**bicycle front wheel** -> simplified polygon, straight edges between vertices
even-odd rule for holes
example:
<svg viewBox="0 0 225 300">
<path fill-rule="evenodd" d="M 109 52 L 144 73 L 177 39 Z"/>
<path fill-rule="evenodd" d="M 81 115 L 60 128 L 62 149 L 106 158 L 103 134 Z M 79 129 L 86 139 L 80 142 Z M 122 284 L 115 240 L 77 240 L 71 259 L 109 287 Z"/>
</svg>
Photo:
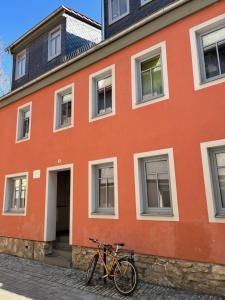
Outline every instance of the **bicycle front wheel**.
<svg viewBox="0 0 225 300">
<path fill-rule="evenodd" d="M 138 279 L 138 273 L 134 263 L 126 259 L 121 259 L 117 265 L 116 266 L 114 272 L 114 283 L 116 288 L 120 294 L 127 296 L 132 294 L 136 288 L 137 287 Z"/>
<path fill-rule="evenodd" d="M 93 277 L 93 275 L 95 271 L 99 256 L 96 253 L 96 256 L 95 254 L 89 264 L 86 274 L 86 285 L 89 285 Z"/>
</svg>

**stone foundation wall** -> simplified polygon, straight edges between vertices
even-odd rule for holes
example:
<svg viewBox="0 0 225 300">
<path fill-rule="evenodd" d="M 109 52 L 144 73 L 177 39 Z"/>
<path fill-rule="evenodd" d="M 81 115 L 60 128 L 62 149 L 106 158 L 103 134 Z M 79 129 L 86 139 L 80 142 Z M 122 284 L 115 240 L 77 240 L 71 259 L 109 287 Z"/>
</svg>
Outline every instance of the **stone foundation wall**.
<svg viewBox="0 0 225 300">
<path fill-rule="evenodd" d="M 52 251 L 52 243 L 50 242 L 44 242 L 25 240 L 13 238 L 4 237 L 0 237 L 0 253 L 3 253 L 12 255 L 24 258 L 27 258 L 37 260 L 43 260 L 44 256 Z"/>
<path fill-rule="evenodd" d="M 207 263 L 201 263 L 154 256 L 137 254 L 135 256 L 135 262 L 138 269 L 140 279 L 152 283 L 168 287 L 191 289 L 200 292 L 225 296 L 225 265 L 218 265 Z M 74 269 L 75 268 L 86 270 L 91 259 L 95 251 L 93 248 L 89 248 L 77 246 L 73 246 L 72 259 Z"/>
</svg>

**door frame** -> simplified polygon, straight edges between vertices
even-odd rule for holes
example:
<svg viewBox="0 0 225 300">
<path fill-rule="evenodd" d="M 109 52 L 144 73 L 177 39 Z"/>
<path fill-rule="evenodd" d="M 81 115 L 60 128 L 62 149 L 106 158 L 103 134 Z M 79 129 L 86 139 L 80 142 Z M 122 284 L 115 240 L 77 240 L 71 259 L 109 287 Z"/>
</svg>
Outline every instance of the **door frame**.
<svg viewBox="0 0 225 300">
<path fill-rule="evenodd" d="M 52 189 L 51 186 L 57 187 L 57 175 L 58 171 L 65 171 L 70 170 L 70 209 L 69 232 L 69 244 L 72 245 L 73 237 L 72 233 L 73 223 L 73 189 L 74 165 L 72 164 L 49 167 L 46 170 L 46 184 L 45 205 L 45 209 L 44 232 L 44 241 L 54 241 L 56 238 L 56 220 L 57 198 L 57 188 Z"/>
</svg>

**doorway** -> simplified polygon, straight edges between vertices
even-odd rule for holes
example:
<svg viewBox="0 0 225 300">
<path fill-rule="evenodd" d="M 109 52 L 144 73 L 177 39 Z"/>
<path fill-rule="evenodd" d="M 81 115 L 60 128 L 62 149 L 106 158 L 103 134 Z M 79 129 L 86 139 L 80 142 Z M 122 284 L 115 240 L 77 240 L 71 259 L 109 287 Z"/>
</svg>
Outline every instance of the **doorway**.
<svg viewBox="0 0 225 300">
<path fill-rule="evenodd" d="M 72 202 L 73 180 L 73 165 L 66 165 L 62 166 L 52 167 L 47 169 L 46 199 L 45 220 L 45 241 L 55 241 L 58 237 L 63 236 L 68 243 L 72 244 Z"/>
</svg>

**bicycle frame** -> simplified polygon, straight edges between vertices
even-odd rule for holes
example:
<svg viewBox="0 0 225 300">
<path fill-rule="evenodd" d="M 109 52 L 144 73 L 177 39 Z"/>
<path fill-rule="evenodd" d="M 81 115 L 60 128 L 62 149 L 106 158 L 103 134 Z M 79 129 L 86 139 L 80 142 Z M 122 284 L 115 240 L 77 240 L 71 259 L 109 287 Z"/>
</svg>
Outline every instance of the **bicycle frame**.
<svg viewBox="0 0 225 300">
<path fill-rule="evenodd" d="M 102 277 L 105 278 L 111 276 L 109 277 L 114 277 L 114 274 L 112 274 L 112 271 L 115 265 L 117 265 L 120 271 L 121 271 L 119 262 L 117 257 L 117 253 L 115 251 L 112 255 L 108 250 L 106 250 L 99 248 L 96 250 L 96 254 L 98 254 L 98 256 L 101 262 L 102 267 L 103 266 L 106 273 L 107 274 Z M 106 261 L 105 263 L 105 261 L 104 256 L 109 257 L 110 259 L 110 264 L 108 268 Z"/>
</svg>

